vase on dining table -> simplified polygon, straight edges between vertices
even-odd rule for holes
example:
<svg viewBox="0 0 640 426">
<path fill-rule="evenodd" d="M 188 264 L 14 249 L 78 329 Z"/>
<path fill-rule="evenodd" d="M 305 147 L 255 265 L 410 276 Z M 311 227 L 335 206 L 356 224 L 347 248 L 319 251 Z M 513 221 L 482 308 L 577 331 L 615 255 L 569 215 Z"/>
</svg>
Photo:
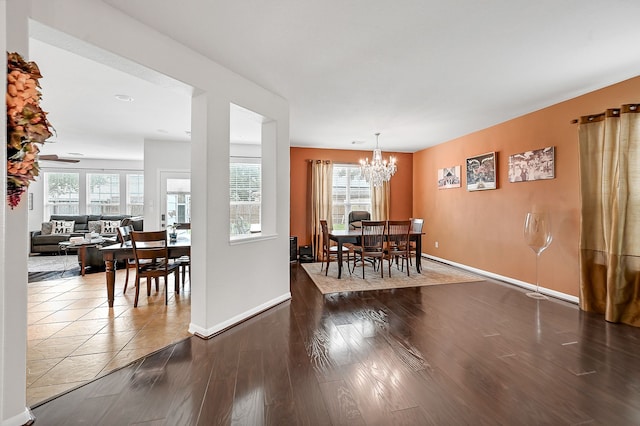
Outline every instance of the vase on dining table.
<svg viewBox="0 0 640 426">
<path fill-rule="evenodd" d="M 542 252 L 550 245 L 552 240 L 551 225 L 551 220 L 549 214 L 545 212 L 527 212 L 524 225 L 524 235 L 527 245 L 532 249 L 536 256 L 536 283 L 535 292 L 526 293 L 528 297 L 543 300 L 548 298 L 544 295 L 539 292 L 539 259 Z"/>
</svg>

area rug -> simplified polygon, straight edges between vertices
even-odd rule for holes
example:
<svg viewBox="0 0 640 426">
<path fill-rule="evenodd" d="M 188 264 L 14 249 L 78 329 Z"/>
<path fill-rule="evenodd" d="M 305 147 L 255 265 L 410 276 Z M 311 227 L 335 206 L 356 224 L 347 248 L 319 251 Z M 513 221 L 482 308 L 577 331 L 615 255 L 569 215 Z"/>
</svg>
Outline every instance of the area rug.
<svg viewBox="0 0 640 426">
<path fill-rule="evenodd" d="M 36 282 L 64 278 L 75 276 L 79 276 L 81 271 L 78 262 L 77 255 L 37 255 L 28 257 L 28 282 Z"/>
<path fill-rule="evenodd" d="M 415 270 L 415 266 L 411 267 L 410 276 L 392 266 L 391 276 L 389 278 L 387 266 L 385 261 L 384 279 L 380 277 L 380 271 L 374 271 L 370 265 L 365 266 L 365 279 L 362 278 L 362 266 L 358 266 L 351 276 L 346 268 L 343 268 L 341 280 L 337 278 L 338 267 L 334 261 L 330 264 L 328 276 L 325 276 L 325 271 L 321 269 L 322 263 L 313 263 L 301 264 L 305 270 L 322 294 L 352 291 L 366 291 L 448 284 L 481 281 L 485 278 L 447 265 L 439 262 L 422 259 L 422 271 L 419 275 Z"/>
</svg>

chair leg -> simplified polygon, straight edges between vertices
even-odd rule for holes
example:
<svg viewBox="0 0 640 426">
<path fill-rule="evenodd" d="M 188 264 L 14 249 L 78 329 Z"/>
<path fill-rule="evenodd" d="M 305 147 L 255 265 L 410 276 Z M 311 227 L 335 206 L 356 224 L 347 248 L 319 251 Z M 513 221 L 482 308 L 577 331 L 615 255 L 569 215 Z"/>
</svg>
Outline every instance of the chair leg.
<svg viewBox="0 0 640 426">
<path fill-rule="evenodd" d="M 126 269 L 125 278 L 125 282 L 123 290 L 123 294 L 125 294 L 127 289 L 129 276 L 129 269 L 128 260 L 126 260 L 127 263 L 125 267 Z"/>
<path fill-rule="evenodd" d="M 330 258 L 330 254 L 327 253 L 325 256 L 325 260 L 324 262 L 323 260 L 323 265 L 325 261 L 326 262 L 325 272 L 325 276 L 329 275 L 328 274 L 328 272 L 329 264 L 331 259 Z"/>
<path fill-rule="evenodd" d="M 147 296 L 150 297 L 151 293 L 151 282 L 152 278 L 151 277 L 147 277 Z M 157 280 L 156 283 L 157 285 Z"/>
<path fill-rule="evenodd" d="M 140 283 L 140 279 L 137 275 L 136 277 L 136 282 L 135 284 L 136 290 L 134 302 L 134 307 L 137 307 L 138 303 L 139 295 Z"/>
</svg>

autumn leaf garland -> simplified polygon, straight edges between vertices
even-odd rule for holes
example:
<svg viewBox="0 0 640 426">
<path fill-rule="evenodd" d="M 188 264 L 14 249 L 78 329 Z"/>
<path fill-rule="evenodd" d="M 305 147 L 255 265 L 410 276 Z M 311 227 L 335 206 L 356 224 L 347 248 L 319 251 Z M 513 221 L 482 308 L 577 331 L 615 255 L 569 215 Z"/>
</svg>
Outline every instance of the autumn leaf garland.
<svg viewBox="0 0 640 426">
<path fill-rule="evenodd" d="M 46 113 L 39 106 L 41 97 L 39 81 L 42 76 L 37 65 L 33 62 L 27 62 L 17 53 L 7 53 L 8 57 L 6 102 L 7 112 L 7 200 L 12 209 L 17 206 L 23 193 L 39 173 L 39 168 L 37 160 L 39 149 L 36 144 L 43 144 L 52 134 L 52 127 L 46 117 Z"/>
</svg>

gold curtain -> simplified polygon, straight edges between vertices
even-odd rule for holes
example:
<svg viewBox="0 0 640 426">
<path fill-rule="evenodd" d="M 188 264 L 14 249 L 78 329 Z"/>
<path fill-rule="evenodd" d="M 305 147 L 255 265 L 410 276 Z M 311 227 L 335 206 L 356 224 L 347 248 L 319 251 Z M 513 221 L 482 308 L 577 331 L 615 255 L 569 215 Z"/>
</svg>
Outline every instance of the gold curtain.
<svg viewBox="0 0 640 426">
<path fill-rule="evenodd" d="M 328 229 L 332 229 L 332 193 L 333 165 L 331 161 L 327 160 L 311 160 L 311 224 L 312 242 L 314 257 L 316 260 L 320 257 L 322 249 L 321 241 L 322 235 L 322 229 L 320 224 L 320 220 L 327 220 Z"/>
<path fill-rule="evenodd" d="M 581 193 L 580 287 L 580 309 L 604 314 L 607 321 L 640 326 L 640 122 L 639 105 L 625 105 L 619 109 L 611 109 L 599 115 L 581 117 L 579 127 L 579 150 Z"/>
<path fill-rule="evenodd" d="M 390 182 L 386 181 L 381 186 L 377 187 L 371 186 L 372 220 L 377 221 L 389 220 L 390 202 Z"/>
</svg>

